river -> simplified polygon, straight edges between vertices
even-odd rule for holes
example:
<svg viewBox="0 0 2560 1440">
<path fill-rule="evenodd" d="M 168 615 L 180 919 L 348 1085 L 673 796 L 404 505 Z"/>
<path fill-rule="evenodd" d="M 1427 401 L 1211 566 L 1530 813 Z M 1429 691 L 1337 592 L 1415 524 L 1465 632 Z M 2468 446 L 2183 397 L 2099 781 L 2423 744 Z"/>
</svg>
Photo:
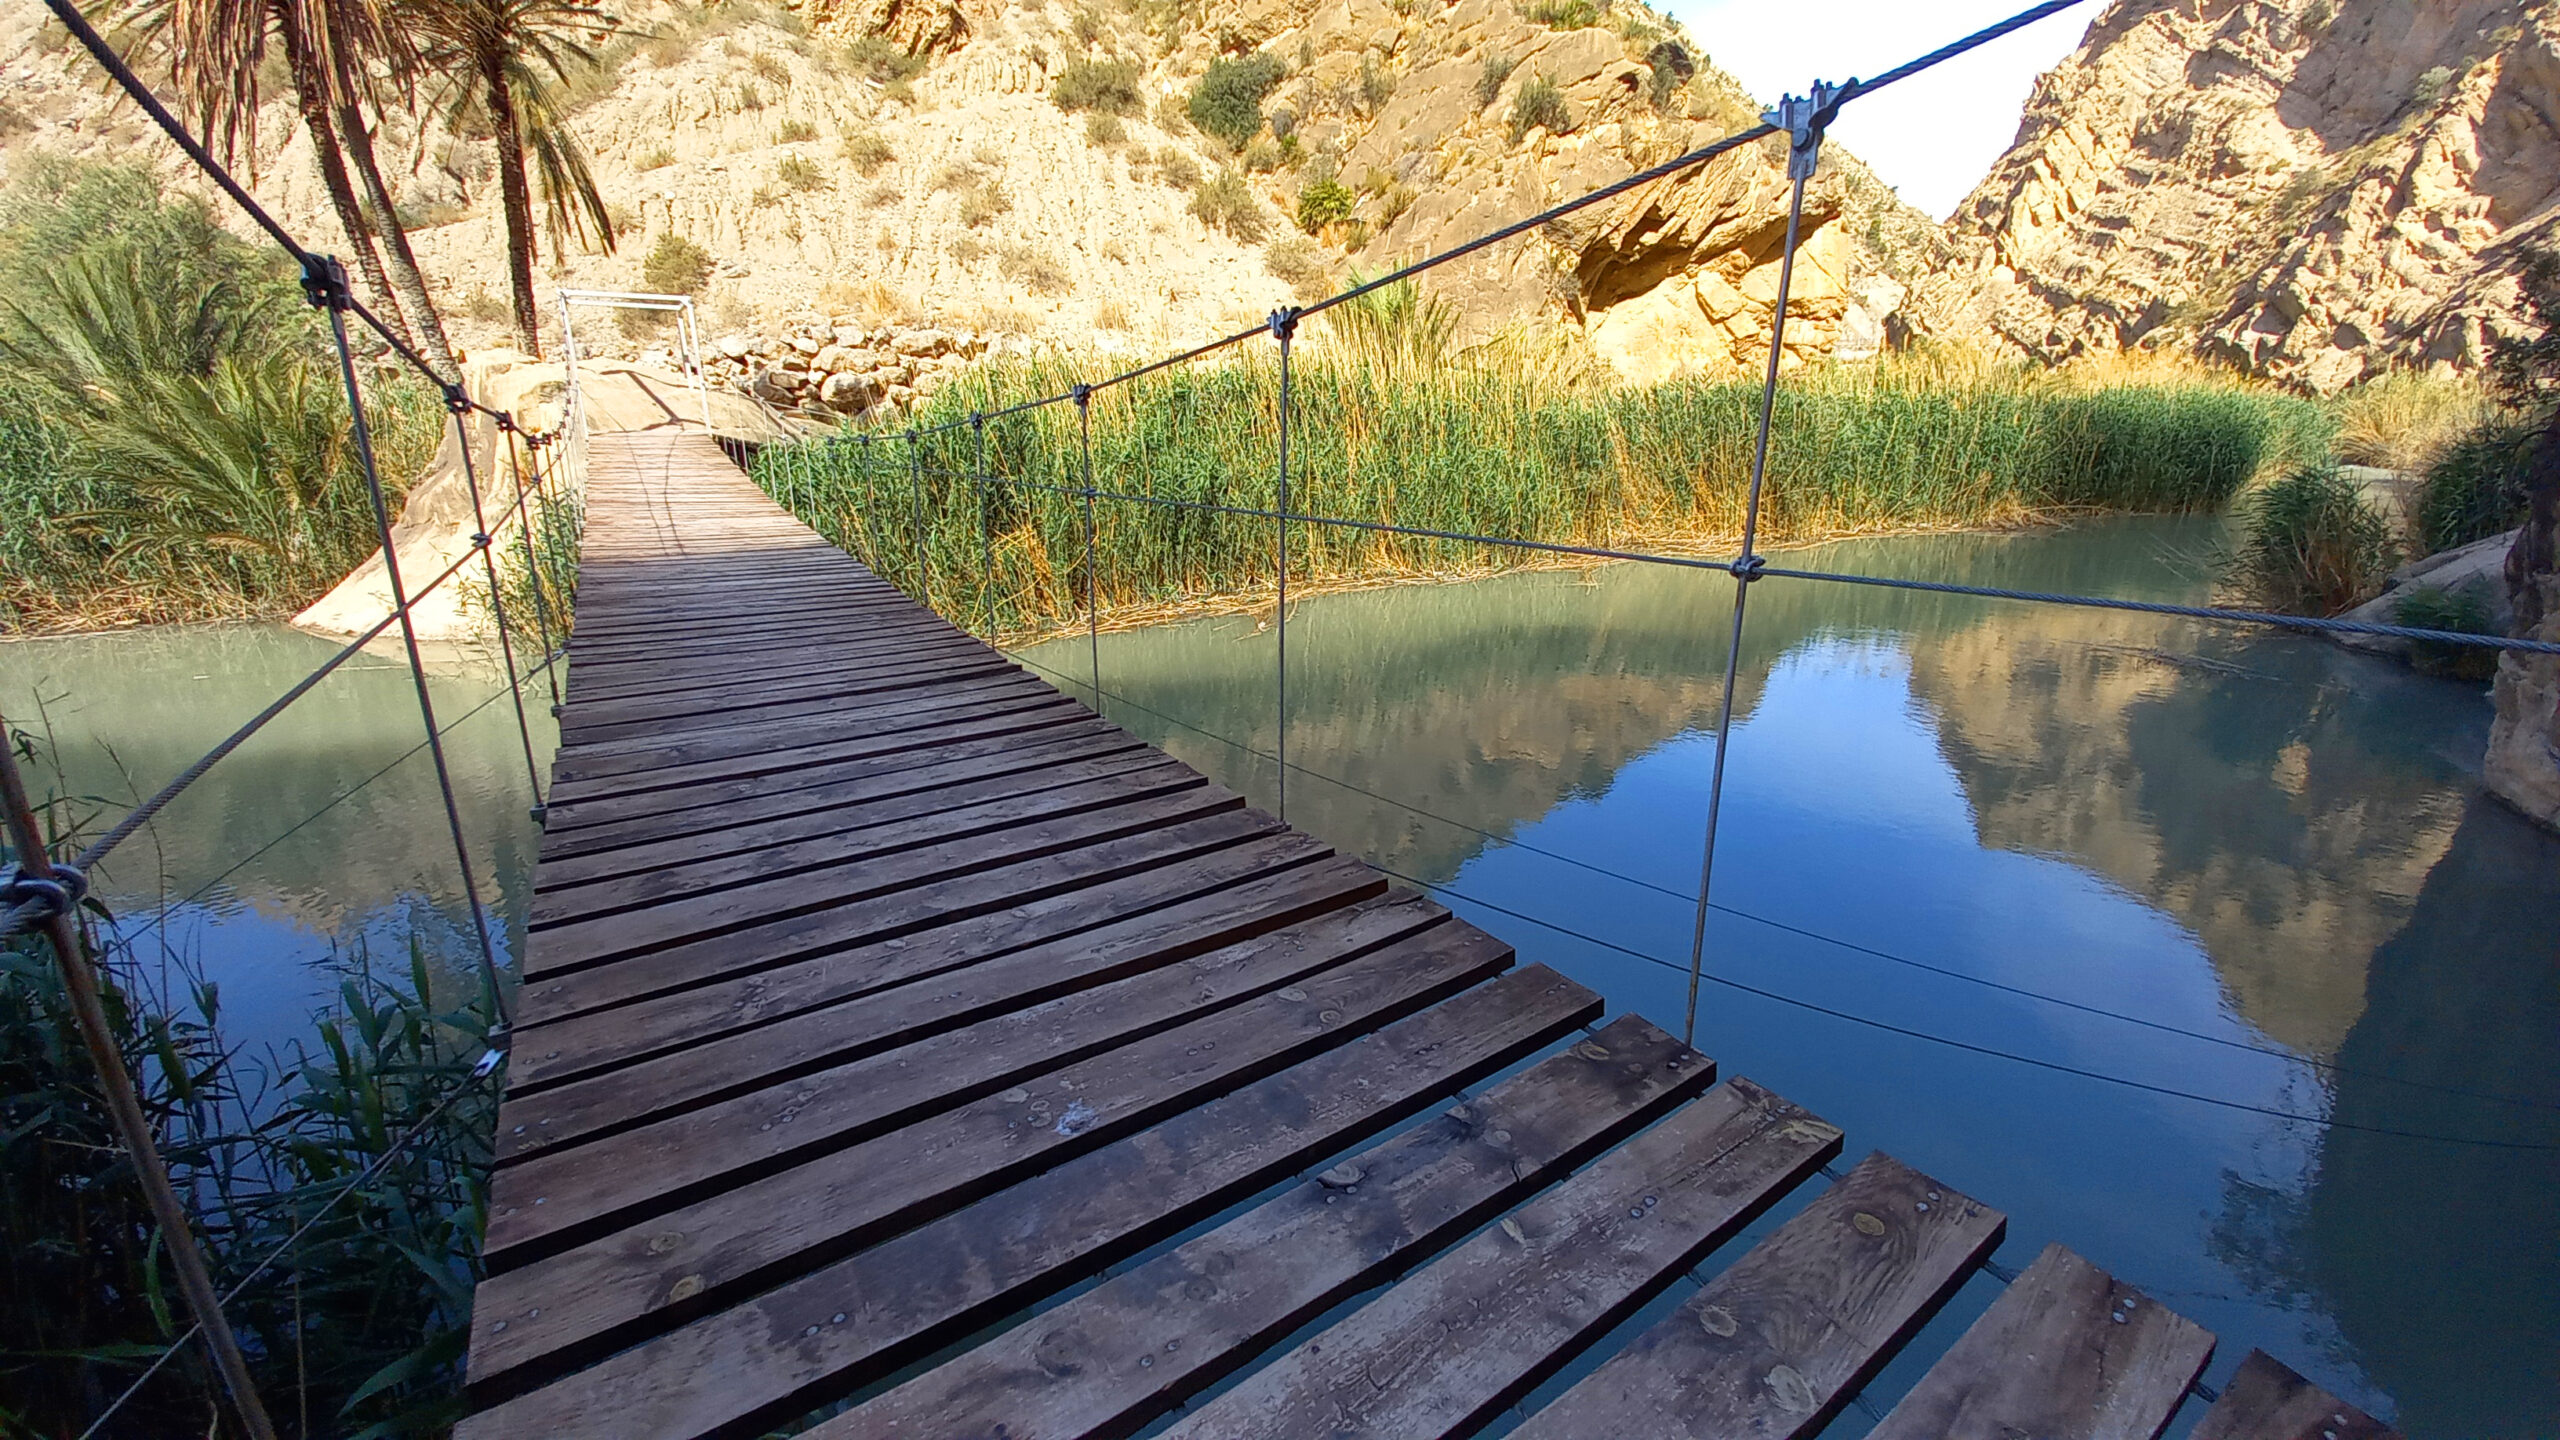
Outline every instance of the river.
<svg viewBox="0 0 2560 1440">
<path fill-rule="evenodd" d="M 2425 1440 L 2560 1433 L 2560 909 L 2560 843 L 2478 795 L 2486 695 L 2300 638 L 2233 634 L 2185 621 L 1773 580 L 1756 587 L 1744 651 L 1697 1031 L 1700 1048 L 1848 1130 L 1848 1160 L 1880 1147 L 2009 1213 L 2009 1265 L 2059 1239 L 2222 1335 L 2216 1378 L 2258 1344 Z M 1680 1026 L 1731 581 L 1705 572 L 1615 566 L 1313 598 L 1289 623 L 1288 818 L 1338 847 L 1429 885 L 1476 923 L 1660 1024 Z M 290 1044 L 336 987 L 333 962 L 400 960 L 415 934 L 441 968 L 468 974 L 467 924 L 405 670 L 368 656 L 218 768 L 98 878 L 138 959 L 220 982 L 227 1034 L 254 1047 Z M 42 694 L 64 789 L 112 817 L 330 652 L 326 643 L 268 626 L 154 631 L 0 644 L 0 712 L 29 729 Z M 1267 806 L 1275 803 L 1274 633 L 1248 616 L 1100 637 L 1109 716 Z M 1831 568 L 2158 599 L 2204 600 L 2220 521 L 2134 519 L 2032 533 L 1840 542 L 1814 553 Z M 437 680 L 481 883 L 517 945 L 536 841 L 513 712 L 485 666 Z M 1091 661 L 1080 636 L 1024 652 L 1075 688 Z M 1998 1282 L 1977 1277 L 1950 1308 L 1945 1335 L 1991 1301 Z M 1922 1368 L 1906 1359 L 1869 1389 L 1881 1408 Z M 549 759 L 548 706 L 532 705 L 538 759 Z"/>
<path fill-rule="evenodd" d="M 2012 1267 L 2059 1239 L 2221 1334 L 2217 1377 L 2257 1344 L 2420 1437 L 2552 1437 L 2560 1425 L 2560 982 L 2560 842 L 2479 795 L 2477 767 L 2490 714 L 2485 692 L 2292 636 L 2247 635 L 2156 617 L 1772 580 L 1754 587 L 1733 734 L 1696 1039 L 1729 1075 L 1747 1075 L 1846 1128 L 1849 1160 L 1878 1147 L 2007 1211 Z M 1462 915 L 1630 1009 L 1677 1029 L 1682 1018 L 1731 584 L 1722 574 L 1622 565 L 1313 598 L 1288 625 L 1288 818 L 1333 844 L 1431 886 Z M 1276 803 L 1274 641 L 1266 613 L 1100 637 L 1109 716 L 1267 806 Z M 1813 552 L 1821 568 L 2204 603 L 2222 521 L 2126 519 L 2045 532 L 1846 541 Z M 1090 673 L 1079 636 L 1025 652 L 1074 690 Z M 1961 1321 L 1988 1304 L 1999 1284 L 1979 1277 L 1950 1309 Z M 1870 1388 L 1880 1408 L 1918 1375 L 1906 1360 Z M 2390 1133 L 2526 1141 L 2523 1152 Z"/>
</svg>

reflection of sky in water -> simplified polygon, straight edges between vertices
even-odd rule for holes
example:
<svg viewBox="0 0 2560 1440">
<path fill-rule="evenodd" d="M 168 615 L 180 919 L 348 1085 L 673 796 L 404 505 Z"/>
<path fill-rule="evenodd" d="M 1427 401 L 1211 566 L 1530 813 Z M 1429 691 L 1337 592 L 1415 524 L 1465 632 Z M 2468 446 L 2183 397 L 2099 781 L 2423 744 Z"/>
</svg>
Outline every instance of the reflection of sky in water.
<svg viewBox="0 0 2560 1440">
<path fill-rule="evenodd" d="M 2214 1379 L 2258 1345 L 2426 1437 L 2552 1436 L 2560 1398 L 2560 1168 L 2553 1155 L 2448 1147 L 2204 1104 L 1938 1043 L 1927 1035 L 2264 1109 L 2391 1129 L 2560 1141 L 2560 844 L 2475 796 L 2485 697 L 2309 641 L 2219 634 L 2182 621 L 1773 582 L 1754 588 L 1715 883 L 1719 904 L 1954 973 L 1938 974 L 1721 912 L 1709 920 L 1707 968 L 1738 983 L 1918 1033 L 1905 1035 L 1709 983 L 1700 995 L 1700 1047 L 1848 1129 L 1848 1159 L 1880 1147 L 2007 1211 L 2009 1264 L 2061 1239 L 2221 1335 Z M 1290 818 L 1343 850 L 1667 963 L 1652 964 L 1490 908 L 1452 903 L 1487 929 L 1661 1023 L 1680 1022 L 1713 736 L 1727 581 L 1640 566 L 1308 600 L 1290 622 Z M 1102 638 L 1113 718 L 1270 805 L 1273 750 L 1272 638 L 1246 620 L 1222 619 Z M 1841 568 L 2058 590 L 2198 601 L 2217 522 L 2134 520 L 2019 536 L 1846 542 L 1824 557 Z M 1953 1303 L 1938 1346 L 1991 1301 L 1997 1283 L 1979 1278 Z M 2196 1033 L 2175 1035 L 1968 982 L 1966 976 Z M 1080 637 L 1026 656 L 1081 680 L 1088 660 Z M 2532 1099 L 2525 1109 L 2390 1082 L 2376 1073 Z M 1884 1406 L 1925 1367 L 1926 1353 L 1890 1368 L 1870 1393 Z"/>
</svg>

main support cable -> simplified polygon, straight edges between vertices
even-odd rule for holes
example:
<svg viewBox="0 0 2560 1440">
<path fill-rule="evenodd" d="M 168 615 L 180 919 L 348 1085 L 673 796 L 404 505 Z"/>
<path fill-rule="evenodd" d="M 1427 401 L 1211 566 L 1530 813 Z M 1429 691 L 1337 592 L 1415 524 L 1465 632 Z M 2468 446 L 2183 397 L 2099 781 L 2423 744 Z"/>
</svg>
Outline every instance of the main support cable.
<svg viewBox="0 0 2560 1440">
<path fill-rule="evenodd" d="M 178 1196 L 104 1007 L 101 989 L 77 921 L 76 908 L 86 880 L 80 871 L 56 869 L 6 736 L 7 726 L 0 722 L 0 817 L 16 856 L 16 871 L 46 894 L 15 906 L 17 912 L 38 906 L 84 1044 L 99 1078 L 102 1099 L 155 1219 L 188 1308 L 207 1337 L 226 1388 L 252 1440 L 274 1440 L 275 1430 L 257 1393 L 245 1356 L 224 1314 L 188 1216 Z"/>
<path fill-rule="evenodd" d="M 1079 384 L 1072 393 L 1077 408 L 1083 483 L 1083 504 L 1085 537 L 1084 584 L 1095 713 L 1102 714 L 1102 690 L 1100 674 L 1098 639 L 1098 553 L 1090 431 L 1090 405 L 1093 387 Z"/>
<path fill-rule="evenodd" d="M 534 753 L 517 670 L 500 574 L 495 561 L 495 547 L 485 510 L 473 453 L 473 441 L 468 422 L 472 411 L 460 385 L 446 387 L 445 399 L 454 427 L 475 524 L 473 544 L 482 558 L 494 620 L 532 798 L 531 813 L 538 824 L 546 815 L 540 771 Z"/>
<path fill-rule="evenodd" d="M 1690 978 L 1684 1010 L 1684 1043 L 1694 1043 L 1700 976 L 1721 809 L 1750 586 L 1761 562 L 1756 549 L 1779 372 L 1784 355 L 1784 335 L 1805 192 L 1818 164 L 1823 124 L 1834 94 L 1831 87 L 1818 81 L 1809 97 L 1785 96 L 1768 118 L 1789 132 L 1790 205 L 1772 319 L 1772 336 L 1765 369 L 1739 555 L 1732 566 L 1734 591 L 1706 813 L 1691 949 Z"/>
<path fill-rule="evenodd" d="M 1289 724 L 1287 705 L 1287 643 L 1289 559 L 1290 445 L 1293 400 L 1292 377 L 1292 343 L 1299 316 L 1297 309 L 1285 306 L 1271 315 L 1267 326 L 1277 341 L 1279 358 L 1277 468 L 1277 589 L 1275 613 L 1276 663 L 1275 710 L 1278 764 L 1276 769 L 1277 817 L 1285 823 L 1287 815 L 1287 743 Z"/>
<path fill-rule="evenodd" d="M 974 434 L 975 468 L 972 477 L 981 534 L 982 562 L 979 599 L 982 626 L 993 628 L 993 598 L 992 520 L 988 505 L 986 442 L 983 413 L 972 413 L 971 423 Z"/>
<path fill-rule="evenodd" d="M 522 437 L 511 417 L 500 417 L 500 431 L 507 436 L 514 489 L 513 506 L 525 548 L 528 580 L 534 602 L 537 624 L 546 660 L 543 668 L 550 693 L 553 716 L 558 717 L 564 705 L 556 669 L 549 660 L 558 650 L 547 594 L 548 580 L 527 505 L 528 490 L 526 453 L 532 454 L 538 468 L 543 447 L 539 437 Z M 537 472 L 530 486 L 537 489 L 547 477 Z M 538 787 L 533 798 L 537 807 L 545 803 Z M 520 437 L 526 442 L 519 448 Z"/>
<path fill-rule="evenodd" d="M 353 439 L 377 525 L 385 573 L 397 613 L 465 894 L 477 936 L 483 973 L 503 1032 L 510 1024 L 511 1008 L 500 977 L 495 944 L 481 900 L 415 627 L 403 586 L 387 500 L 382 486 L 345 324 L 347 292 L 343 268 L 334 260 L 316 256 L 305 278 L 306 286 L 327 312 L 352 419 Z"/>
</svg>

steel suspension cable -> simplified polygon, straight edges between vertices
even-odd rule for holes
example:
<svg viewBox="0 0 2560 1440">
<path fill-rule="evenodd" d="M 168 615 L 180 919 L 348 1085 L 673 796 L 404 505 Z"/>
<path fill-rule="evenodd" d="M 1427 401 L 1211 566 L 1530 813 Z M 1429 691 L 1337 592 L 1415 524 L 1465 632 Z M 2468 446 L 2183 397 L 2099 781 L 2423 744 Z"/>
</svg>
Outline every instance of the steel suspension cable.
<svg viewBox="0 0 2560 1440">
<path fill-rule="evenodd" d="M 1275 687 L 1277 817 L 1285 823 L 1287 815 L 1287 743 L 1289 724 L 1287 701 L 1287 627 L 1289 607 L 1288 586 L 1289 575 L 1290 443 L 1293 411 L 1292 344 L 1299 313 L 1294 309 L 1285 307 L 1270 316 L 1269 327 L 1277 342 L 1279 355 L 1276 482 L 1277 496 L 1277 586 L 1274 625 L 1276 642 Z"/>
<path fill-rule="evenodd" d="M 1818 83 L 1814 98 L 1783 97 L 1779 116 L 1791 132 L 1788 172 L 1791 182 L 1788 218 L 1772 320 L 1772 332 L 1760 401 L 1739 557 L 1732 566 L 1733 599 L 1707 805 L 1690 958 L 1691 973 L 1684 1010 L 1684 1043 L 1694 1043 L 1700 976 L 1713 876 L 1749 593 L 1757 565 L 1756 538 L 1761 511 L 1779 374 L 1784 354 L 1784 336 L 1804 198 L 1818 159 L 1821 131 L 1814 126 L 1813 107 L 1829 97 Z"/>
<path fill-rule="evenodd" d="M 972 412 L 971 422 L 974 438 L 975 468 L 972 476 L 981 534 L 982 562 L 979 590 L 980 624 L 992 631 L 994 618 L 993 601 L 994 567 L 992 555 L 992 521 L 987 490 L 987 458 L 984 415 Z"/>
<path fill-rule="evenodd" d="M 340 302 L 346 298 L 344 271 L 334 260 L 316 261 L 308 281 L 327 312 L 351 414 L 355 446 L 376 520 L 385 572 L 397 613 L 464 891 L 479 944 L 479 957 L 502 1030 L 510 1025 L 512 1009 L 504 990 L 487 915 L 482 903 L 414 623 L 404 590 L 388 504 L 382 487 Z"/>
<path fill-rule="evenodd" d="M 512 502 L 526 554 L 526 572 L 545 658 L 542 668 L 548 682 L 553 715 L 558 718 L 563 706 L 557 673 L 550 659 L 558 649 L 547 595 L 548 575 L 542 559 L 527 504 L 528 481 L 525 451 L 532 451 L 538 471 L 541 446 L 530 442 L 520 447 L 518 429 L 511 418 L 500 421 L 500 430 L 507 437 L 514 490 Z M 537 806 L 544 805 L 543 797 L 538 789 L 533 797 Z M 531 486 L 538 488 L 545 477 L 535 474 Z"/>
<path fill-rule="evenodd" d="M 447 405 L 453 421 L 475 524 L 473 546 L 481 554 L 490 600 L 532 800 L 531 813 L 538 823 L 546 814 L 540 771 L 536 762 L 517 669 L 502 584 L 473 455 L 473 439 L 467 422 L 470 412 L 457 385 L 447 390 Z"/>
<path fill-rule="evenodd" d="M 1082 477 L 1085 551 L 1083 574 L 1094 707 L 1097 715 L 1102 714 L 1102 690 L 1099 659 L 1098 630 L 1098 553 L 1091 446 L 1090 409 L 1092 390 L 1090 386 L 1079 385 L 1073 393 L 1078 417 Z"/>
</svg>

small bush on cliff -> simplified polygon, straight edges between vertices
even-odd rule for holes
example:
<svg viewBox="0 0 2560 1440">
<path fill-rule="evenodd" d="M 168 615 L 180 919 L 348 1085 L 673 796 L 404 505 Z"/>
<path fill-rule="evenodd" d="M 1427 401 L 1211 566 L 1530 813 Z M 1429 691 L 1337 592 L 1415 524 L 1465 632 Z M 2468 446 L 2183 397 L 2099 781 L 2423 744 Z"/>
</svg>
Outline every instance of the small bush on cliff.
<svg viewBox="0 0 2560 1440">
<path fill-rule="evenodd" d="M 641 280 L 644 289 L 654 293 L 699 295 L 708 284 L 714 265 L 713 257 L 705 248 L 672 231 L 662 232 L 643 262 Z"/>
<path fill-rule="evenodd" d="M 2334 465 L 2305 466 L 2260 491 L 2248 504 L 2236 562 L 2237 577 L 2260 603 L 2281 611 L 2326 616 L 2353 607 L 2378 591 L 2398 557 L 2388 521 Z"/>
<path fill-rule="evenodd" d="M 877 132 L 869 129 L 853 129 L 845 133 L 841 145 L 841 154 L 859 173 L 867 177 L 874 175 L 893 158 L 893 150 L 889 142 Z"/>
<path fill-rule="evenodd" d="M 1261 52 L 1236 59 L 1215 60 L 1192 89 L 1187 108 L 1189 120 L 1202 131 L 1239 149 L 1264 127 L 1261 104 L 1282 77 L 1284 68 L 1279 58 Z"/>
<path fill-rule="evenodd" d="M 1300 229 L 1312 235 L 1351 217 L 1357 198 L 1353 191 L 1337 179 L 1320 178 L 1308 181 L 1299 194 L 1295 218 Z"/>
<path fill-rule="evenodd" d="M 860 75 L 885 84 L 907 82 L 922 74 L 928 63 L 928 57 L 910 54 L 894 42 L 879 35 L 864 35 L 849 43 L 842 54 L 846 65 Z"/>
<path fill-rule="evenodd" d="M 1196 189 L 1190 207 L 1191 213 L 1212 229 L 1222 230 L 1239 240 L 1251 243 L 1261 239 L 1265 228 L 1263 214 L 1242 174 L 1233 169 L 1223 169 Z"/>
<path fill-rule="evenodd" d="M 1140 87 L 1141 68 L 1136 62 L 1121 60 L 1077 59 L 1067 62 L 1051 89 L 1051 99 L 1061 110 L 1069 112 L 1090 111 L 1115 116 L 1132 116 L 1142 113 L 1146 105 Z"/>
<path fill-rule="evenodd" d="M 1551 77 L 1540 73 L 1522 85 L 1515 96 L 1508 120 L 1509 142 L 1516 145 L 1533 129 L 1543 129 L 1552 134 L 1561 134 L 1572 129 L 1570 114 L 1560 88 Z"/>
<path fill-rule="evenodd" d="M 2525 474 L 2542 429 L 2538 424 L 2501 415 L 2479 425 L 2448 446 L 2427 471 L 2415 518 L 2419 539 L 2431 554 L 2491 537 L 2521 524 L 2528 508 Z"/>
</svg>

